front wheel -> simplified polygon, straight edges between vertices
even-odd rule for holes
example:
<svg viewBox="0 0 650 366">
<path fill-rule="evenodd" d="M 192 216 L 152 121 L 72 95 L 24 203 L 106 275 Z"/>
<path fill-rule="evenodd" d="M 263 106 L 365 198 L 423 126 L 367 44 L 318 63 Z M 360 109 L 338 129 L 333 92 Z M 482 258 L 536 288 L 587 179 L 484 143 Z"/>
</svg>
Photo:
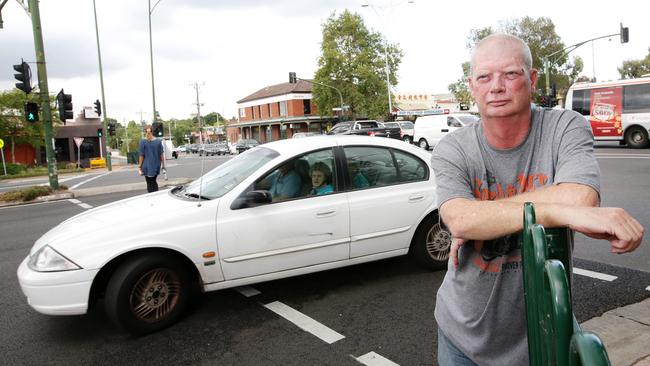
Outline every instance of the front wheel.
<svg viewBox="0 0 650 366">
<path fill-rule="evenodd" d="M 625 133 L 625 141 L 628 146 L 632 148 L 644 148 L 648 146 L 649 141 L 648 134 L 647 130 L 640 126 L 631 126 Z"/>
<path fill-rule="evenodd" d="M 411 137 L 407 135 L 406 135 L 404 136 L 403 137 L 403 141 L 409 144 L 411 144 Z"/>
<path fill-rule="evenodd" d="M 106 289 L 105 304 L 107 314 L 112 321 L 132 334 L 139 335 L 155 332 L 171 325 L 177 321 L 189 304 L 191 281 L 187 268 L 175 259 L 167 255 L 149 252 L 143 255 L 139 255 L 128 259 L 117 269 L 111 278 Z"/>
<path fill-rule="evenodd" d="M 426 139 L 425 138 L 421 138 L 419 141 L 418 146 L 423 149 L 427 150 L 429 149 L 429 145 Z"/>
<path fill-rule="evenodd" d="M 432 270 L 446 269 L 451 245 L 451 233 L 443 228 L 438 220 L 437 215 L 430 215 L 419 226 L 414 237 L 409 253 L 419 265 Z"/>
</svg>

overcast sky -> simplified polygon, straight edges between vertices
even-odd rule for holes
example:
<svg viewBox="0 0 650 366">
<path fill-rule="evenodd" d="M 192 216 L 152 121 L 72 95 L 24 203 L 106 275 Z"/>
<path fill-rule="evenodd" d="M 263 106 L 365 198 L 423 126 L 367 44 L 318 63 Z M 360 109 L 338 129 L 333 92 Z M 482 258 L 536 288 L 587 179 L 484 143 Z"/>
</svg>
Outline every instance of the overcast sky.
<svg viewBox="0 0 650 366">
<path fill-rule="evenodd" d="M 236 101 L 266 86 L 288 81 L 288 71 L 295 71 L 299 77 L 311 78 L 315 73 L 320 52 L 321 26 L 331 13 L 346 9 L 361 14 L 368 27 L 386 34 L 390 42 L 399 44 L 404 52 L 395 92 L 448 93 L 447 85 L 461 77 L 461 63 L 470 58 L 465 43 L 471 29 L 498 25 L 499 21 L 527 16 L 551 18 L 560 37 L 568 45 L 607 34 L 618 33 L 620 21 L 630 29 L 630 43 L 621 45 L 618 37 L 585 45 L 571 54 L 581 56 L 585 62 L 584 75 L 595 76 L 600 80 L 618 79 L 617 67 L 625 60 L 644 58 L 650 46 L 650 23 L 644 2 L 620 1 L 431 1 L 417 0 L 412 4 L 403 1 L 371 0 L 372 7 L 363 8 L 360 0 L 212 0 L 161 0 L 152 15 L 156 105 L 163 119 L 188 117 L 196 111 L 196 94 L 192 84 L 199 81 L 202 114 L 216 111 L 229 118 L 237 115 Z M 141 110 L 146 121 L 153 116 L 147 9 L 147 0 L 96 0 L 108 115 L 120 121 L 139 120 Z M 40 7 L 50 94 L 63 89 L 73 96 L 75 114 L 84 106 L 90 106 L 101 94 L 92 0 L 41 0 Z M 0 90 L 12 89 L 14 85 L 12 64 L 18 64 L 21 57 L 30 63 L 35 60 L 32 30 L 28 16 L 16 0 L 10 0 L 1 11 L 5 29 L 0 29 L 0 71 Z"/>
</svg>

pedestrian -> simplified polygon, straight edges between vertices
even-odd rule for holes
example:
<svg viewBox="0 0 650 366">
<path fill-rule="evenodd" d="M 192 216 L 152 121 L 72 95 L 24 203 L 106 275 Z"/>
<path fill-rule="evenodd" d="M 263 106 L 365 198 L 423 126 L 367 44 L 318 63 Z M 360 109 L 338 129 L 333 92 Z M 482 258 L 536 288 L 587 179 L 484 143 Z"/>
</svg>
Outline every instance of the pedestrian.
<svg viewBox="0 0 650 366">
<path fill-rule="evenodd" d="M 534 203 L 538 223 L 548 228 L 566 227 L 594 238 L 610 240 L 612 252 L 621 254 L 635 250 L 641 244 L 644 229 L 633 217 L 621 208 L 600 207 L 600 173 L 593 149 L 593 135 L 585 118 L 570 110 L 555 110 L 530 106 L 538 75 L 533 66 L 529 47 L 518 37 L 501 34 L 485 37 L 472 51 L 469 87 L 481 115 L 479 122 L 450 133 L 435 147 L 432 158 L 441 218 L 453 236 L 448 270 L 437 294 L 435 316 L 438 326 L 438 361 L 440 365 L 525 365 L 529 363 L 520 247 L 515 235 L 523 229 L 523 206 L 526 201 Z"/>
<path fill-rule="evenodd" d="M 140 176 L 144 175 L 147 185 L 147 190 L 149 193 L 158 191 L 157 177 L 161 169 L 165 170 L 164 163 L 164 153 L 161 141 L 157 139 L 153 136 L 151 124 L 145 127 L 145 139 L 140 140 L 139 151 L 139 167 L 138 172 Z"/>
</svg>

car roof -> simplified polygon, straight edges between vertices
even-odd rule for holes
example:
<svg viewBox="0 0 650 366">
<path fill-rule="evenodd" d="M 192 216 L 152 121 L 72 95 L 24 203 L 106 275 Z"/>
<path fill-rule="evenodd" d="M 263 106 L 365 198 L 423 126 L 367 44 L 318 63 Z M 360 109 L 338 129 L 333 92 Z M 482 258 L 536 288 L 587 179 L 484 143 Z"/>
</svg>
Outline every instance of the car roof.
<svg viewBox="0 0 650 366">
<path fill-rule="evenodd" d="M 270 142 L 259 146 L 256 148 L 262 148 L 266 147 L 275 150 L 282 156 L 295 156 L 310 151 L 336 146 L 349 146 L 360 145 L 386 147 L 394 148 L 402 150 L 418 156 L 426 160 L 430 159 L 430 153 L 420 148 L 397 139 L 378 137 L 351 135 L 319 135 L 313 136 L 308 139 L 286 139 Z"/>
</svg>

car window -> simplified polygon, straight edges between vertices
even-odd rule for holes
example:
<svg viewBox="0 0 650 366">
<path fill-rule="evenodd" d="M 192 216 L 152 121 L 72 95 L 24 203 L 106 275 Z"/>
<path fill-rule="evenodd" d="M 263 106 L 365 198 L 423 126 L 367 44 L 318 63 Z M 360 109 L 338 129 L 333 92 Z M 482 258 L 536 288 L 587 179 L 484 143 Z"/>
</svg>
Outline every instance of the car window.
<svg viewBox="0 0 650 366">
<path fill-rule="evenodd" d="M 449 116 L 451 117 L 447 117 L 447 122 L 448 126 L 453 127 L 461 127 L 463 126 L 460 121 L 459 122 L 456 118 Z"/>
<path fill-rule="evenodd" d="M 462 121 L 464 125 L 467 125 L 471 123 L 477 122 L 480 119 L 476 116 L 470 115 L 465 115 L 463 116 L 458 116 L 458 118 Z"/>
<path fill-rule="evenodd" d="M 384 186 L 394 184 L 397 180 L 397 172 L 392 155 L 389 149 L 378 147 L 346 147 L 344 149 L 347 161 L 349 178 L 353 189 L 363 189 L 363 188 Z"/>
<path fill-rule="evenodd" d="M 414 128 L 414 124 L 411 122 L 400 122 L 400 126 L 404 129 L 412 129 Z"/>
<path fill-rule="evenodd" d="M 245 154 L 240 155 L 215 168 L 200 178 L 189 184 L 182 192 L 187 196 L 202 197 L 209 199 L 221 197 L 262 166 L 279 155 L 275 150 L 260 147 L 252 149 Z"/>
<path fill-rule="evenodd" d="M 272 198 L 272 202 L 278 202 L 293 199 L 310 197 L 328 194 L 336 192 L 336 171 L 332 149 L 326 149 L 305 154 L 285 162 L 272 170 L 254 184 L 254 190 L 266 190 L 270 192 Z"/>
<path fill-rule="evenodd" d="M 396 160 L 399 174 L 398 177 L 399 182 L 409 182 L 423 180 L 427 180 L 429 177 L 429 172 L 428 165 L 424 161 L 408 153 L 398 150 L 394 150 L 395 160 Z"/>
<path fill-rule="evenodd" d="M 349 123 L 346 123 L 342 124 L 338 124 L 334 126 L 330 132 L 333 133 L 345 132 L 346 131 L 350 128 L 350 124 Z"/>
</svg>

